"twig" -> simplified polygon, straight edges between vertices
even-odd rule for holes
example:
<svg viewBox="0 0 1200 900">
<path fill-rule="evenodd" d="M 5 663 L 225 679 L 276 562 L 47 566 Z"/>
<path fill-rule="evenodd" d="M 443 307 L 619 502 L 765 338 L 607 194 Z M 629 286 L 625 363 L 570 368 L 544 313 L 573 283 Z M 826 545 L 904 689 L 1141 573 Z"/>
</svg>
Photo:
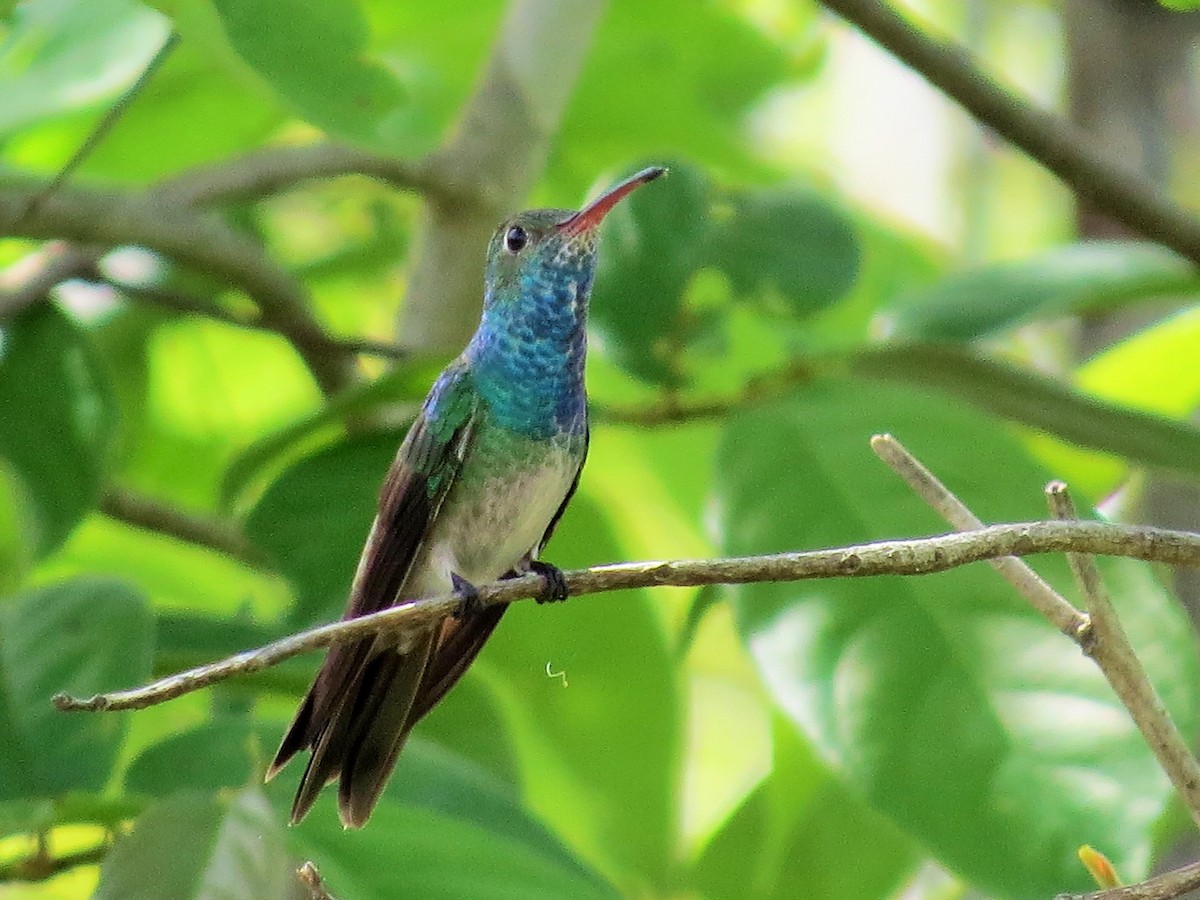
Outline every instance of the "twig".
<svg viewBox="0 0 1200 900">
<path fill-rule="evenodd" d="M 1091 141 L 1080 129 L 1058 116 L 1033 106 L 1000 87 L 974 65 L 966 49 L 949 41 L 936 40 L 915 27 L 879 0 L 821 0 L 824 6 L 846 19 L 961 105 L 982 124 L 988 126 L 1052 172 L 1072 190 L 1131 229 L 1178 252 L 1194 262 L 1200 263 L 1200 220 L 1161 193 L 1146 180 L 1115 166 L 1093 149 Z"/>
<path fill-rule="evenodd" d="M 1091 626 L 1079 634 L 1081 648 L 1101 669 L 1117 695 L 1128 710 L 1155 756 L 1175 787 L 1196 824 L 1200 827 L 1200 767 L 1147 675 L 1127 637 L 1092 557 L 1085 553 L 1067 551 L 1066 555 L 1080 590 L 1086 600 Z M 1055 480 L 1046 489 L 1049 506 L 1055 518 L 1065 521 L 1079 520 L 1065 483 Z"/>
<path fill-rule="evenodd" d="M 296 871 L 297 878 L 309 891 L 311 900 L 336 900 L 326 887 L 315 864 L 311 861 L 306 861 Z"/>
<path fill-rule="evenodd" d="M 1081 546 L 1063 548 L 1089 602 L 1090 616 L 1082 614 L 1019 559 L 998 560 L 992 564 L 1040 612 L 1073 641 L 1098 665 L 1176 788 L 1195 821 L 1200 825 L 1200 769 L 1145 675 L 1120 626 L 1091 560 L 1083 554 L 1096 552 Z M 872 438 L 872 448 L 921 498 L 962 533 L 977 533 L 981 521 L 891 435 L 878 435 Z M 1053 482 L 1047 491 L 1056 517 L 1073 519 L 1062 524 L 1100 524 L 1077 521 L 1062 482 Z M 1097 617 L 1106 623 L 1098 627 Z"/>
<path fill-rule="evenodd" d="M 110 487 L 101 496 L 99 510 L 111 518 L 148 530 L 174 537 L 184 541 L 218 551 L 255 568 L 270 568 L 269 558 L 230 522 L 185 513 L 152 499 L 121 488 Z"/>
<path fill-rule="evenodd" d="M 47 880 L 61 873 L 80 866 L 95 864 L 101 862 L 111 848 L 109 841 L 96 846 L 58 856 L 49 855 L 43 847 L 30 856 L 0 865 L 0 884 L 14 882 L 39 882 Z"/>
<path fill-rule="evenodd" d="M 621 563 L 565 573 L 569 594 L 576 596 L 631 588 L 788 581 L 818 578 L 927 574 L 997 557 L 1075 550 L 1200 567 L 1200 534 L 1091 522 L 1033 522 L 990 526 L 970 532 L 915 539 L 879 542 L 834 549 L 739 558 Z M 270 644 L 133 689 L 79 700 L 61 693 L 54 698 L 55 707 L 66 712 L 137 709 L 155 705 L 224 680 L 261 671 L 295 655 L 382 632 L 413 634 L 452 613 L 462 601 L 457 595 L 449 594 L 402 604 L 380 612 L 303 631 Z M 541 575 L 531 574 L 478 587 L 481 603 L 507 603 L 539 596 L 546 588 Z"/>
<path fill-rule="evenodd" d="M 61 187 L 104 139 L 178 44 L 179 36 L 177 32 L 171 32 L 133 83 L 107 111 L 64 165 L 39 193 L 33 196 L 18 218 L 18 222 L 25 217 L 33 214 L 50 195 Z"/>
<path fill-rule="evenodd" d="M 960 531 L 978 530 L 987 527 L 891 434 L 872 436 L 871 446 L 875 453 L 907 483 L 912 490 L 946 521 Z M 1087 617 L 1061 596 L 1043 578 L 1015 557 L 995 559 L 991 564 L 1005 579 L 1058 629 L 1073 640 L 1078 640 L 1079 631 L 1087 625 Z"/>
<path fill-rule="evenodd" d="M 1142 883 L 1083 894 L 1058 894 L 1054 900 L 1172 900 L 1183 896 L 1193 890 L 1200 888 L 1200 861 L 1149 879 Z"/>
</svg>

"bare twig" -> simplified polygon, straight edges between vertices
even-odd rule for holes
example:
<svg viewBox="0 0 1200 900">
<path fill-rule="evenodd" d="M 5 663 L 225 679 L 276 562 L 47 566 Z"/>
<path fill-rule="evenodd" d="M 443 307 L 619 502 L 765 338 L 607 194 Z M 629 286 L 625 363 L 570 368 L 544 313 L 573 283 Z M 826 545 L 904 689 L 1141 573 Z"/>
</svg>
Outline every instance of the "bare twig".
<svg viewBox="0 0 1200 900">
<path fill-rule="evenodd" d="M 819 578 L 928 574 L 999 557 L 1071 550 L 1116 555 L 1200 567 L 1200 534 L 1090 522 L 1034 522 L 992 526 L 965 533 L 917 539 L 880 542 L 826 550 L 737 558 L 623 563 L 564 573 L 570 595 L 582 595 L 630 588 L 789 581 Z M 413 634 L 452 613 L 462 601 L 457 595 L 449 594 L 402 604 L 377 613 L 314 628 L 209 665 L 198 667 L 135 689 L 80 699 L 60 694 L 53 699 L 56 707 L 64 712 L 136 709 L 155 705 L 224 680 L 261 671 L 295 655 L 382 632 Z M 546 589 L 541 575 L 531 574 L 478 587 L 481 603 L 507 603 L 539 596 Z"/>
<path fill-rule="evenodd" d="M 1079 635 L 1081 648 L 1098 665 L 1137 725 L 1147 743 L 1178 792 L 1194 821 L 1200 826 L 1200 767 L 1147 675 L 1127 637 L 1092 557 L 1085 553 L 1068 551 L 1066 555 L 1081 592 L 1086 600 L 1090 619 L 1090 628 L 1082 630 Z M 1064 521 L 1075 521 L 1078 517 L 1066 485 L 1057 481 L 1047 486 L 1047 497 L 1053 516 Z"/>
<path fill-rule="evenodd" d="M 878 0 L 821 0 L 824 6 L 846 19 L 912 68 L 974 116 L 1048 169 L 1078 194 L 1134 231 L 1170 248 L 1194 262 L 1200 263 L 1200 220 L 1161 193 L 1148 181 L 1115 165 L 1093 149 L 1093 144 L 1080 129 L 1058 116 L 1033 106 L 1003 89 L 974 65 L 966 49 L 951 42 L 932 38 Z"/>
<path fill-rule="evenodd" d="M 907 483 L 935 512 L 960 531 L 978 530 L 986 526 L 898 441 L 890 435 L 875 435 L 870 442 L 875 453 Z M 1034 571 L 1015 557 L 994 559 L 991 564 L 1005 579 L 1058 629 L 1073 640 L 1078 640 L 1079 630 L 1087 625 L 1087 618 L 1062 597 Z"/>
<path fill-rule="evenodd" d="M 315 864 L 311 861 L 306 861 L 296 870 L 297 878 L 308 890 L 310 894 L 310 900 L 336 900 L 326 887 Z"/>
<path fill-rule="evenodd" d="M 110 487 L 101 495 L 99 510 L 111 518 L 145 529 L 177 538 L 184 541 L 218 551 L 255 568 L 269 568 L 270 562 L 266 555 L 230 522 L 185 513 L 147 497 L 120 488 Z"/>
<path fill-rule="evenodd" d="M 1092 560 L 1083 554 L 1095 552 L 1078 546 L 1064 549 L 1090 606 L 1090 616 L 1079 612 L 1020 559 L 997 560 L 992 564 L 1033 606 L 1083 649 L 1096 663 L 1127 710 L 1196 821 L 1200 825 L 1200 769 L 1142 669 L 1121 628 Z M 877 435 L 871 440 L 874 451 L 939 514 L 963 533 L 977 533 L 982 522 L 891 435 Z M 1074 518 L 1074 511 L 1062 482 L 1054 482 L 1047 491 L 1056 517 L 1070 517 L 1073 524 L 1102 524 L 1081 522 Z M 1106 624 L 1098 627 L 1097 618 Z"/>
<path fill-rule="evenodd" d="M 1200 887 L 1200 861 L 1149 879 L 1141 883 L 1082 894 L 1060 894 L 1054 900 L 1171 900 L 1179 898 Z"/>
</svg>

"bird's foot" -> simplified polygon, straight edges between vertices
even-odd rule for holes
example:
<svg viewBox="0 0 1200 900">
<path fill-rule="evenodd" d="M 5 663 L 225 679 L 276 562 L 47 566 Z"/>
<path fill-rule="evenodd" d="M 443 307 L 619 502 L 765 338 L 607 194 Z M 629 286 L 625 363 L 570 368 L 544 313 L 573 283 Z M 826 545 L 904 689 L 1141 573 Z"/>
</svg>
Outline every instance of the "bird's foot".
<svg viewBox="0 0 1200 900">
<path fill-rule="evenodd" d="M 455 573 L 451 573 L 451 580 L 454 593 L 460 598 L 458 604 L 453 613 L 453 617 L 461 621 L 479 614 L 483 611 L 484 606 L 480 598 L 479 592 L 475 585 Z"/>
<path fill-rule="evenodd" d="M 569 587 L 562 570 L 551 564 L 538 560 L 532 560 L 529 565 L 529 570 L 541 576 L 545 580 L 545 585 L 541 594 L 535 598 L 539 604 L 565 601 L 569 595 Z"/>
</svg>

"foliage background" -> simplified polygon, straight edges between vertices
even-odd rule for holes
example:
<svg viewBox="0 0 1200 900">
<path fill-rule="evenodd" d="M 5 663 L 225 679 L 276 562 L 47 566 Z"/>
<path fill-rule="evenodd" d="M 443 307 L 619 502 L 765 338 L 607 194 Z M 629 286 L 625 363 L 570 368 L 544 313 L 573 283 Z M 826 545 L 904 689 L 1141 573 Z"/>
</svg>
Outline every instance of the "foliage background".
<svg viewBox="0 0 1200 900">
<path fill-rule="evenodd" d="M 297 771 L 262 789 L 260 773 L 318 661 L 312 658 L 137 714 L 62 717 L 47 698 L 126 686 L 338 616 L 387 463 L 433 376 L 475 326 L 484 239 L 504 211 L 527 204 L 572 205 L 638 164 L 668 162 L 674 172 L 612 214 L 593 306 L 593 450 L 579 494 L 546 556 L 564 568 L 627 559 L 759 553 L 941 532 L 942 525 L 870 456 L 871 433 L 895 432 L 987 521 L 1041 519 L 1041 484 L 1061 476 L 1116 518 L 1135 519 L 1164 471 L 1187 486 L 1200 471 L 1197 275 L 1173 254 L 1132 238 L 1076 244 L 1070 194 L 1028 160 L 996 144 L 915 77 L 809 3 L 756 0 L 400 4 L 386 0 L 30 0 L 0 4 L 0 198 L 17 210 L 0 245 L 6 291 L 37 265 L 41 237 L 71 238 L 111 252 L 44 297 L 0 306 L 0 898 L 290 897 L 295 862 L 313 858 L 338 897 L 1044 897 L 1089 886 L 1074 850 L 1090 842 L 1135 880 L 1174 845 L 1184 827 L 1162 774 L 1098 673 L 983 566 L 930 577 L 613 594 L 546 609 L 519 603 L 463 683 L 418 731 L 368 829 L 342 833 L 327 797 L 300 828 L 283 828 Z M 922 4 L 932 27 L 965 39 L 990 67 L 1049 107 L 1062 104 L 1065 20 L 1044 3 Z M 1192 736 L 1198 715 L 1196 639 L 1167 574 L 1120 559 L 1104 566 L 1131 633 L 1178 723 Z M 165 178 L 332 139 L 390 158 L 442 160 L 390 185 L 358 176 L 281 182 L 190 202 L 146 191 Z M 148 229 L 137 239 L 111 236 L 130 196 L 147 201 L 151 225 L 198 205 L 279 270 L 325 336 L 373 339 L 405 353 L 358 353 L 298 333 L 240 273 Z M 55 199 L 29 205 L 175 31 L 180 43 Z M 1138 316 L 1119 338 L 1079 345 L 1089 323 L 1127 309 Z M 1070 597 L 1066 566 L 1050 558 L 1037 567 Z M 100 221 L 85 221 L 78 198 L 103 189 Z"/>
</svg>

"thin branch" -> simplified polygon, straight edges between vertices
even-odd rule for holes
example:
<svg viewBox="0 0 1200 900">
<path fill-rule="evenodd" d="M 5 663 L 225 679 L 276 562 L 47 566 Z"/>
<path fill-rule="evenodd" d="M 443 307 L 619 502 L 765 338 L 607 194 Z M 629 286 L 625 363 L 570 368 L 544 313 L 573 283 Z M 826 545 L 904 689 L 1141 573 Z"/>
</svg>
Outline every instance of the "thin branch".
<svg viewBox="0 0 1200 900">
<path fill-rule="evenodd" d="M 0 865 L 0 884 L 15 882 L 39 882 L 47 880 L 61 873 L 80 866 L 97 864 L 102 861 L 111 848 L 110 842 L 106 841 L 96 846 L 58 856 L 49 855 L 43 847 L 30 856 Z"/>
<path fill-rule="evenodd" d="M 1054 900 L 1173 900 L 1181 897 L 1193 890 L 1200 888 L 1200 861 L 1149 879 L 1142 883 L 1083 894 L 1059 894 Z"/>
<path fill-rule="evenodd" d="M 263 148 L 223 162 L 194 168 L 164 181 L 153 189 L 155 193 L 173 202 L 195 205 L 216 205 L 251 202 L 280 193 L 307 181 L 354 175 L 361 175 L 377 179 L 396 189 L 465 202 L 471 199 L 463 187 L 452 185 L 439 178 L 427 161 L 415 162 L 376 154 L 337 142 L 318 142 L 312 144 Z"/>
<path fill-rule="evenodd" d="M 101 495 L 99 510 L 111 518 L 137 527 L 173 537 L 189 543 L 215 550 L 255 568 L 270 569 L 270 559 L 231 522 L 186 513 L 139 494 L 121 488 L 111 487 Z"/>
<path fill-rule="evenodd" d="M 116 123 L 146 86 L 179 42 L 179 33 L 171 32 L 133 83 L 107 111 L 64 165 L 39 193 L 34 196 L 20 215 L 20 219 L 34 214 L 44 201 L 64 184 L 95 149 L 100 145 Z"/>
<path fill-rule="evenodd" d="M 322 350 L 350 354 L 363 354 L 397 360 L 408 357 L 407 351 L 393 343 L 365 338 L 344 338 L 330 335 L 314 324 L 286 331 L 265 321 L 261 316 L 245 316 L 236 314 L 216 303 L 188 293 L 168 288 L 129 285 L 106 276 L 95 280 L 117 291 L 129 299 L 178 312 L 198 315 L 244 328 L 265 331 L 280 335 L 296 346 L 311 346 Z"/>
<path fill-rule="evenodd" d="M 632 588 L 790 581 L 819 578 L 928 574 L 999 557 L 1075 550 L 1200 567 L 1200 534 L 1091 522 L 1034 522 L 991 526 L 970 532 L 917 539 L 880 542 L 826 550 L 737 558 L 623 563 L 564 573 L 570 595 L 576 596 Z M 217 662 L 170 676 L 143 687 L 79 700 L 61 693 L 54 698 L 55 707 L 65 712 L 137 709 L 155 705 L 224 680 L 261 671 L 299 654 L 386 631 L 410 636 L 453 614 L 462 601 L 457 595 L 451 594 L 405 603 L 373 614 L 317 627 Z M 539 596 L 546 588 L 541 575 L 531 574 L 478 587 L 481 603 L 507 603 Z"/>
<path fill-rule="evenodd" d="M 1115 165 L 1093 149 L 1088 135 L 1067 121 L 1022 100 L 1001 87 L 974 65 L 967 50 L 952 42 L 935 39 L 914 26 L 879 0 L 821 0 L 824 6 L 843 17 L 965 108 L 971 115 L 1032 157 L 1069 186 L 1073 191 L 1134 231 L 1170 248 L 1194 262 L 1200 263 L 1200 221 L 1141 177 Z"/>
<path fill-rule="evenodd" d="M 1080 590 L 1086 600 L 1091 627 L 1080 632 L 1080 643 L 1083 650 L 1098 665 L 1134 720 L 1149 746 L 1184 802 L 1194 822 L 1200 827 L 1200 766 L 1169 714 L 1161 698 L 1149 679 L 1127 636 L 1102 580 L 1094 559 L 1089 554 L 1069 551 L 1066 555 Z M 1057 481 L 1047 486 L 1047 497 L 1053 516 L 1062 521 L 1076 521 L 1078 517 L 1066 485 Z"/>
<path fill-rule="evenodd" d="M 297 879 L 309 890 L 310 900 L 336 900 L 328 890 L 315 864 L 311 861 L 306 861 L 296 871 Z"/>
</svg>

